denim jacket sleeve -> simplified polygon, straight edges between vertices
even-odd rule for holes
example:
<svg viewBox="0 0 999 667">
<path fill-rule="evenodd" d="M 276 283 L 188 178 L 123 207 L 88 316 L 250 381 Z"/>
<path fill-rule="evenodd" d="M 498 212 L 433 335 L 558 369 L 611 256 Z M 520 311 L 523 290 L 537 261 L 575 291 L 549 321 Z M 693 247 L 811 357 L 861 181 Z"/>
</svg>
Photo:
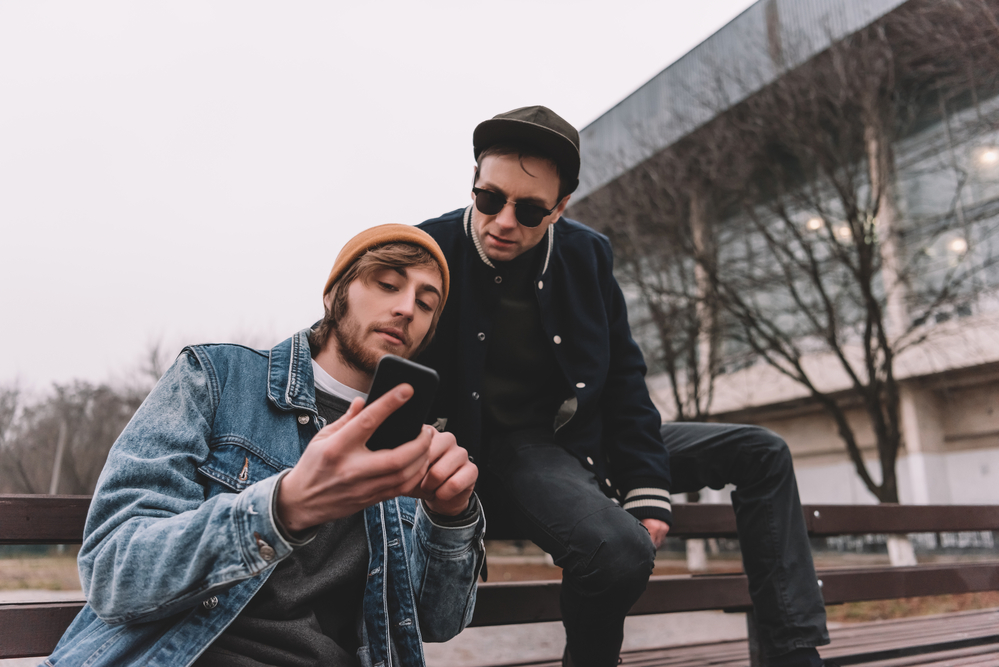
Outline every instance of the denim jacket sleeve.
<svg viewBox="0 0 999 667">
<path fill-rule="evenodd" d="M 421 503 L 417 503 L 417 508 L 412 537 L 411 566 L 413 584 L 423 640 L 430 642 L 443 642 L 457 635 L 471 620 L 476 600 L 477 580 L 484 561 L 483 537 L 485 529 L 485 519 L 480 507 L 477 521 L 469 526 L 447 527 L 434 524 L 424 511 Z"/>
<path fill-rule="evenodd" d="M 199 603 L 212 594 L 263 572 L 291 553 L 293 546 L 281 537 L 272 514 L 272 501 L 279 475 L 264 478 L 239 493 L 221 493 L 207 499 L 206 487 L 199 482 L 197 470 L 209 455 L 209 445 L 220 386 L 206 357 L 186 348 L 150 394 L 115 443 L 98 483 L 85 526 L 84 540 L 78 559 L 83 590 L 96 613 L 109 625 L 157 620 Z"/>
</svg>

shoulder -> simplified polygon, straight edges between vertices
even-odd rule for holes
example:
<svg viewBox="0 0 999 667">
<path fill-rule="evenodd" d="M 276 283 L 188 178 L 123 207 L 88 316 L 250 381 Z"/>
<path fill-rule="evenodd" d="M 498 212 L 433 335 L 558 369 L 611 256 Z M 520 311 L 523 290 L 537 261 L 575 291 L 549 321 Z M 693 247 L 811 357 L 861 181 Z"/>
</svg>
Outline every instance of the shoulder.
<svg viewBox="0 0 999 667">
<path fill-rule="evenodd" d="M 554 252 L 565 261 L 573 263 L 581 263 L 586 266 L 603 266 L 611 264 L 613 253 L 608 237 L 577 221 L 563 217 L 553 227 L 555 237 Z"/>
<path fill-rule="evenodd" d="M 464 236 L 464 232 L 462 224 L 462 216 L 464 212 L 465 208 L 459 208 L 435 218 L 427 220 L 416 226 L 434 237 L 439 243 L 443 240 L 449 240 L 456 237 L 459 238 Z"/>
<path fill-rule="evenodd" d="M 244 345 L 229 343 L 210 343 L 187 346 L 182 350 L 182 354 L 189 354 L 197 358 L 221 362 L 231 362 L 252 363 L 256 361 L 266 361 L 268 357 L 268 351 L 254 349 Z"/>
<path fill-rule="evenodd" d="M 180 359 L 196 365 L 215 376 L 226 376 L 232 371 L 260 370 L 266 372 L 269 356 L 267 351 L 258 350 L 242 345 L 226 343 L 204 344 L 187 346 L 180 352 Z"/>
<path fill-rule="evenodd" d="M 439 245 L 454 275 L 455 271 L 460 269 L 463 256 L 468 250 L 469 246 L 463 223 L 463 216 L 465 209 L 457 209 L 439 217 L 420 223 L 417 227 L 428 233 Z M 452 292 L 455 287 L 454 280 L 452 280 Z"/>
</svg>

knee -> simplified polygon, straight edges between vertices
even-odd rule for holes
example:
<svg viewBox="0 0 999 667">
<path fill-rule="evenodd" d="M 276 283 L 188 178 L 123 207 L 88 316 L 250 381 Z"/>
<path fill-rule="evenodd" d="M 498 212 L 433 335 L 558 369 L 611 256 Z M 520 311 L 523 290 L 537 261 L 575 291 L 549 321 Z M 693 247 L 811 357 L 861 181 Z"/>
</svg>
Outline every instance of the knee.
<svg viewBox="0 0 999 667">
<path fill-rule="evenodd" d="M 591 589 L 607 589 L 643 591 L 653 570 L 656 551 L 645 528 L 630 515 L 616 508 L 603 511 L 581 523 L 574 532 L 586 543 L 593 546 L 572 572 Z"/>
<path fill-rule="evenodd" d="M 742 455 L 743 461 L 742 466 L 744 471 L 755 471 L 754 478 L 781 479 L 794 475 L 792 456 L 785 440 L 775 433 L 765 428 L 754 426 L 746 426 Z"/>
</svg>

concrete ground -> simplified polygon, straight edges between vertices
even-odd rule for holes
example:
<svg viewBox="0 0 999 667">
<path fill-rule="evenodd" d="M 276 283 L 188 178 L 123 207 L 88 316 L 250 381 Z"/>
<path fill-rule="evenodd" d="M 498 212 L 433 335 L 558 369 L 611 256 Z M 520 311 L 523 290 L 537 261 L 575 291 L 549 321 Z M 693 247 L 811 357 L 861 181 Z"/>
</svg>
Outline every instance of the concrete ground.
<svg viewBox="0 0 999 667">
<path fill-rule="evenodd" d="M 563 651 L 566 636 L 560 622 L 521 625 L 469 628 L 451 641 L 441 644 L 424 644 L 428 667 L 465 667 L 469 665 L 485 665 L 560 658 Z M 629 617 L 626 622 L 624 650 L 628 650 L 746 638 L 745 615 L 711 611 Z"/>
</svg>

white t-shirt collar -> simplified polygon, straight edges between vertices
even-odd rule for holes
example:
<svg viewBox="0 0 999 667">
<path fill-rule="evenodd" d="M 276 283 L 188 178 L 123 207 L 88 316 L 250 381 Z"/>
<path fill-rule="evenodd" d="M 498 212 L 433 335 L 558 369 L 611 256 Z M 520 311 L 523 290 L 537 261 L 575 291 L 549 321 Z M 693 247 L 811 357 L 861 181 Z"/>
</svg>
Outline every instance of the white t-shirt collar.
<svg viewBox="0 0 999 667">
<path fill-rule="evenodd" d="M 323 390 L 327 393 L 339 397 L 349 402 L 358 397 L 367 400 L 367 392 L 362 392 L 347 386 L 335 379 L 330 375 L 313 359 L 312 364 L 316 388 Z"/>
</svg>

